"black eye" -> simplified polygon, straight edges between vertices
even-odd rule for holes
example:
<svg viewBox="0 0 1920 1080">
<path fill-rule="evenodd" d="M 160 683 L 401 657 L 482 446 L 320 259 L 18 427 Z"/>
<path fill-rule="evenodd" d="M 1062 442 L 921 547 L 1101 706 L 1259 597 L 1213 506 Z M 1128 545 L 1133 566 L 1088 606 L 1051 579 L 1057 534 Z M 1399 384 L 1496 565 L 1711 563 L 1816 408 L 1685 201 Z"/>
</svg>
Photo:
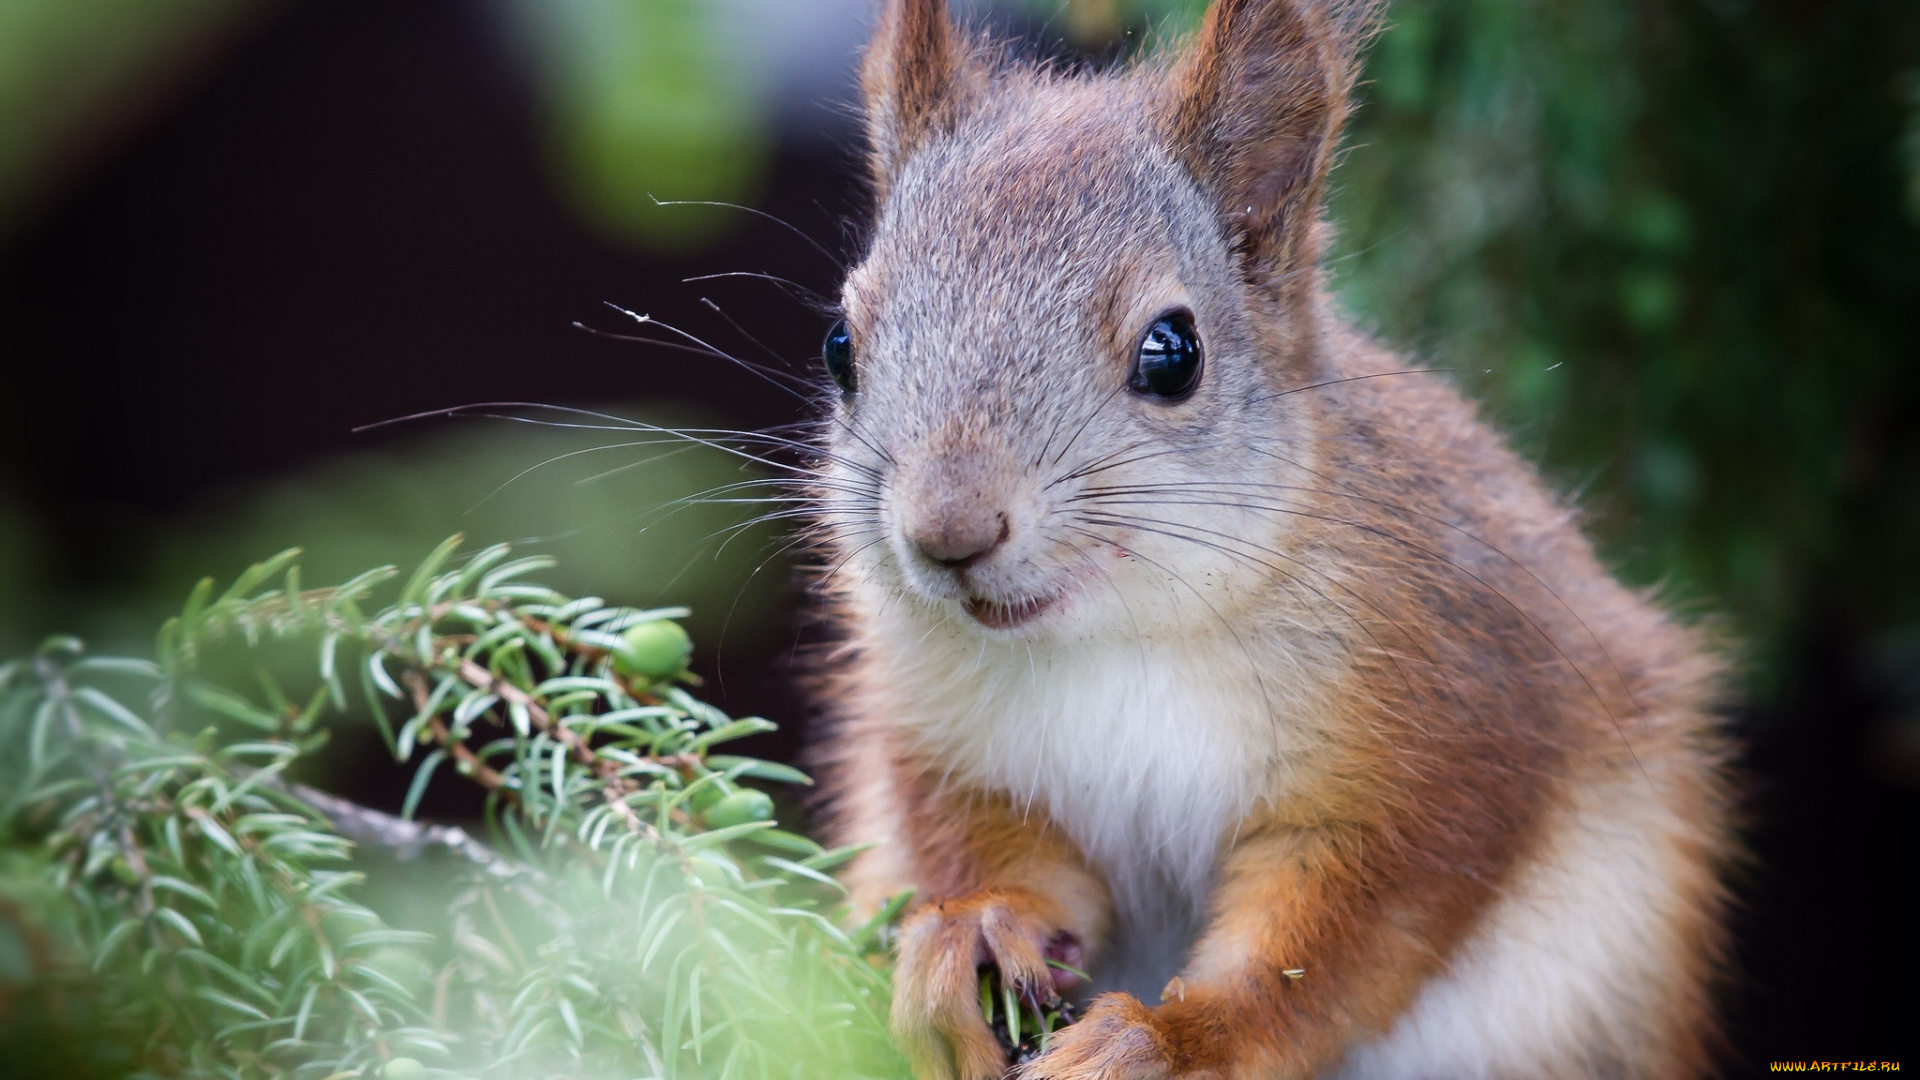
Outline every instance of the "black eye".
<svg viewBox="0 0 1920 1080">
<path fill-rule="evenodd" d="M 822 346 L 822 355 L 827 371 L 845 394 L 852 395 L 856 389 L 854 354 L 850 332 L 844 319 L 839 319 L 829 329 Z"/>
<path fill-rule="evenodd" d="M 1133 392 L 1173 402 L 1186 399 L 1198 384 L 1203 364 L 1202 346 L 1194 325 L 1192 313 L 1183 308 L 1161 314 L 1147 329 L 1141 340 L 1128 387 Z"/>
</svg>

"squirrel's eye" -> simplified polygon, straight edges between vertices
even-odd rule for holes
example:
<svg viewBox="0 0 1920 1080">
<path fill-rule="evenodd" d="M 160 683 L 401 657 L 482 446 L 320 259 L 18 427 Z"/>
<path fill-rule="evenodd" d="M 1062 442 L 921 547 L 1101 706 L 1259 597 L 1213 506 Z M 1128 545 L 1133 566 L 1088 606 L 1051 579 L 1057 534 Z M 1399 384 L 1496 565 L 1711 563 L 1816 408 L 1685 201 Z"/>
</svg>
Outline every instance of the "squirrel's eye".
<svg viewBox="0 0 1920 1080">
<path fill-rule="evenodd" d="M 1202 346 L 1190 310 L 1177 309 L 1158 316 L 1143 334 L 1127 386 L 1135 393 L 1160 399 L 1170 403 L 1186 399 L 1198 384 L 1203 364 Z"/>
<path fill-rule="evenodd" d="M 852 395 L 856 389 L 854 355 L 850 332 L 844 319 L 838 319 L 829 330 L 822 345 L 822 354 L 826 370 L 845 394 Z"/>
</svg>

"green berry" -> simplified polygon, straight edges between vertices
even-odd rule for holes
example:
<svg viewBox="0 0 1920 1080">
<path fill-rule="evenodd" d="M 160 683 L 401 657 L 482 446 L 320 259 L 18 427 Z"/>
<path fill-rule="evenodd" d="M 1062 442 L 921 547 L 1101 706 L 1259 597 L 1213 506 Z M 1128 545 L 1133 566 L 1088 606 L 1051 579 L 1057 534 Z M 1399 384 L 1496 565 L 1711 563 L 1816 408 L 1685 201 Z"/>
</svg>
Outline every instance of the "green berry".
<svg viewBox="0 0 1920 1080">
<path fill-rule="evenodd" d="M 671 677 L 684 671 L 692 651 L 692 644 L 687 632 L 677 623 L 667 619 L 634 625 L 621 635 L 621 645 L 614 651 L 614 667 L 623 674 L 655 680 Z"/>
<path fill-rule="evenodd" d="M 128 860 L 122 856 L 114 856 L 109 865 L 113 876 L 123 884 L 130 885 L 137 884 L 141 879 Z"/>
<path fill-rule="evenodd" d="M 771 820 L 774 815 L 773 800 L 765 793 L 751 788 L 743 788 L 733 792 L 715 803 L 705 811 L 704 816 L 708 825 L 713 828 L 722 828 L 754 822 Z"/>
<path fill-rule="evenodd" d="M 388 1080 L 420 1080 L 427 1074 L 424 1065 L 416 1059 L 408 1057 L 395 1057 L 388 1061 L 382 1071 L 382 1076 Z"/>
<path fill-rule="evenodd" d="M 737 790 L 723 780 L 711 779 L 703 782 L 693 789 L 688 799 L 688 804 L 692 812 L 702 814 L 717 803 Z"/>
</svg>

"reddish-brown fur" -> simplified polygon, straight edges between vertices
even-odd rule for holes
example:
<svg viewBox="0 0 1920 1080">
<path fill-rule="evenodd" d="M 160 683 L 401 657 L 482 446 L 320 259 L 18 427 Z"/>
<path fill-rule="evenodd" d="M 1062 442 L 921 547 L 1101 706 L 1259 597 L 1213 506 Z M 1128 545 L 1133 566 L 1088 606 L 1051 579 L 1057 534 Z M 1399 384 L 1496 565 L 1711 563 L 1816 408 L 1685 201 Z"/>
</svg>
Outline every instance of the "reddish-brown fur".
<svg viewBox="0 0 1920 1080">
<path fill-rule="evenodd" d="M 1264 372 L 1313 455 L 1286 494 L 1284 547 L 1260 549 L 1265 584 L 1234 599 L 1246 612 L 1308 594 L 1340 648 L 1285 759 L 1287 781 L 1255 800 L 1219 851 L 1205 927 L 1164 1003 L 1106 994 L 1022 1074 L 1030 1078 L 1307 1076 L 1354 1063 L 1357 1046 L 1387 1038 L 1428 987 L 1467 964 L 1468 944 L 1503 927 L 1495 912 L 1598 824 L 1619 820 L 1645 854 L 1618 872 L 1647 880 L 1647 979 L 1568 1015 L 1593 1016 L 1514 1076 L 1694 1077 L 1710 1071 L 1714 1034 L 1708 991 L 1723 952 L 1721 867 L 1731 855 L 1723 745 L 1712 716 L 1722 670 L 1701 636 L 1616 582 L 1596 559 L 1568 512 L 1438 376 L 1382 376 L 1410 367 L 1342 324 L 1315 269 L 1324 241 L 1318 206 L 1369 14 L 1355 5 L 1298 0 L 1220 0 L 1191 47 L 1167 67 L 1110 77 L 1113 91 L 1156 110 L 1156 138 L 1217 203 Z M 848 839 L 885 841 L 848 875 L 858 901 L 870 905 L 898 887 L 918 888 L 898 963 L 895 1026 L 922 1076 L 994 1077 L 1005 1066 L 974 1005 L 975 964 L 994 962 L 1014 985 L 1045 985 L 1041 948 L 1059 930 L 1074 934 L 1097 962 L 1116 916 L 1103 874 L 1041 808 L 976 784 L 909 734 L 901 713 L 915 708 L 885 656 L 915 643 L 876 639 L 854 585 L 830 577 L 852 640 L 833 675 L 838 830 Z M 892 0 L 864 69 L 882 207 L 904 167 L 995 100 L 1049 76 L 1002 72 L 951 28 L 937 0 Z M 1065 90 L 1059 119 L 1024 127 L 991 191 L 1011 208 L 1045 203 L 1047 185 L 1084 181 L 1088 199 L 1126 196 L 1101 154 L 1108 114 L 1076 122 Z M 1000 436 L 962 406 L 942 401 L 920 472 L 901 465 L 896 515 L 962 515 L 1006 486 L 976 478 Z M 1132 343 L 1127 298 L 1141 274 L 1119 242 L 1086 291 L 1093 338 Z M 857 339 L 885 306 L 902 304 L 899 265 L 878 252 L 848 286 L 848 314 Z M 1243 500 L 1280 498 L 1231 478 Z"/>
</svg>

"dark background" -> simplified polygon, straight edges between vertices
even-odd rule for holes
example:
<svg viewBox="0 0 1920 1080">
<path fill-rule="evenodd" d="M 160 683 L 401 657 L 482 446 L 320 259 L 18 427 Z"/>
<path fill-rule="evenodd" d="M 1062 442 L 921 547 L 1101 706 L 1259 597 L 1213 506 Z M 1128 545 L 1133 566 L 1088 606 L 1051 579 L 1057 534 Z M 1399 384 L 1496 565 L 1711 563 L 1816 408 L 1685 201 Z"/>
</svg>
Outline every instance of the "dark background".
<svg viewBox="0 0 1920 1080">
<path fill-rule="evenodd" d="M 0 250 L 0 355 L 6 356 L 3 495 L 19 523 L 10 641 L 55 629 L 79 603 L 142 613 L 207 571 L 232 573 L 227 552 L 176 538 L 212 534 L 257 492 L 347 455 L 406 454 L 455 424 L 434 420 L 355 434 L 355 426 L 468 402 L 515 400 L 586 406 L 662 401 L 747 429 L 803 419 L 805 404 L 715 360 L 630 348 L 574 330 L 576 320 L 619 331 L 611 300 L 749 350 L 698 302 L 709 296 L 782 356 L 811 358 L 828 317 L 763 280 L 681 281 L 717 271 L 766 271 L 831 295 L 836 268 L 784 229 L 748 215 L 701 244 L 663 252 L 594 229 L 555 191 L 535 95 L 494 14 L 458 0 L 288 2 L 257 18 L 123 132 L 86 157 Z M 1474 247 L 1475 273 L 1498 286 L 1475 301 L 1509 313 L 1502 363 L 1476 387 L 1559 479 L 1591 490 L 1598 534 L 1614 561 L 1698 611 L 1725 611 L 1749 645 L 1750 690 L 1730 720 L 1743 737 L 1753 862 L 1740 886 L 1738 972 L 1729 991 L 1734 1076 L 1783 1058 L 1900 1060 L 1915 1043 L 1912 864 L 1920 707 L 1920 619 L 1912 603 L 1920 492 L 1914 479 L 1917 241 L 1896 154 L 1867 136 L 1898 144 L 1900 70 L 1919 72 L 1909 12 L 1859 3 L 1822 16 L 1763 6 L 1746 21 L 1680 4 L 1634 30 L 1660 45 L 1642 87 L 1668 93 L 1622 136 L 1668 170 L 1655 197 L 1632 200 L 1613 241 L 1582 231 L 1567 196 L 1508 227 L 1571 239 Z M 1445 319 L 1457 264 L 1392 248 L 1424 204 L 1406 196 L 1386 211 L 1361 202 L 1422 181 L 1422 162 L 1355 151 L 1344 204 L 1358 305 L 1395 338 L 1431 356 L 1484 344 L 1486 318 Z M 808 633 L 793 569 L 776 562 L 742 632 L 700 655 L 715 704 L 787 723 L 766 750 L 791 755 L 804 734 L 791 657 Z M 777 140 L 752 205 L 789 221 L 837 254 L 853 253 L 865 204 L 851 128 L 824 107 L 814 131 Z M 1414 94 L 1382 72 L 1359 137 L 1445 145 L 1431 122 L 1446 70 L 1436 64 Z M 396 805 L 402 788 L 372 742 L 346 740 L 338 787 L 371 804 Z M 1782 546 L 1756 563 L 1764 589 L 1742 576 L 1743 528 Z M 1834 461 L 1769 461 L 1808 440 Z M 1674 242 L 1661 199 L 1683 208 L 1686 240 Z M 1756 342 L 1715 350 L 1732 319 Z M 1556 358 L 1570 364 L 1565 383 L 1536 388 Z M 428 811 L 456 816 L 471 809 L 446 795 Z M 1708 182 L 1737 155 L 1739 184 Z M 1803 423 L 1809 397 L 1839 403 Z M 1742 93 L 1732 70 L 1774 92 Z M 1430 283 L 1398 295 L 1378 280 Z M 1391 33 L 1375 63 L 1397 63 Z M 1423 33 L 1450 33 L 1442 10 Z"/>
</svg>

